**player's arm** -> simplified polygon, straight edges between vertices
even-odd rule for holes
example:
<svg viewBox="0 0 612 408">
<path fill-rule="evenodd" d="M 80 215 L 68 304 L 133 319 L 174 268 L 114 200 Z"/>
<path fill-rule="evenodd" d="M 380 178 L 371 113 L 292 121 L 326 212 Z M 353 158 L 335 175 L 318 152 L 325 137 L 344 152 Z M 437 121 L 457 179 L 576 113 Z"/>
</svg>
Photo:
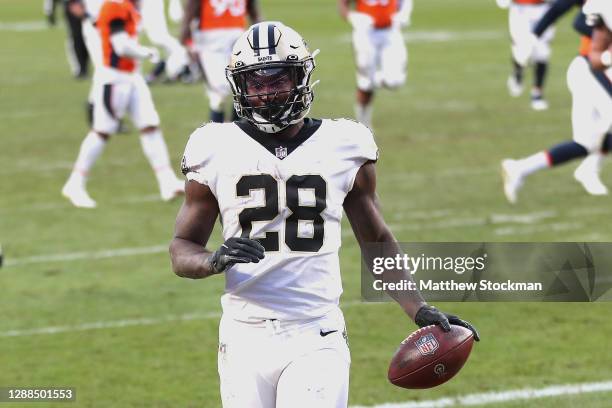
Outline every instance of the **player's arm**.
<svg viewBox="0 0 612 408">
<path fill-rule="evenodd" d="M 149 59 L 154 63 L 159 60 L 159 52 L 155 48 L 143 46 L 139 44 L 136 38 L 130 36 L 125 30 L 125 21 L 119 17 L 110 21 L 110 29 L 111 33 L 110 40 L 114 51 L 118 56 L 140 59 Z M 113 3 L 108 3 L 105 6 L 113 7 Z"/>
<path fill-rule="evenodd" d="M 350 11 L 350 6 L 351 0 L 338 0 L 337 4 L 339 13 L 341 17 L 345 20 L 349 19 L 348 18 L 348 15 Z"/>
<path fill-rule="evenodd" d="M 217 251 L 211 252 L 205 248 L 212 232 L 219 212 L 218 202 L 209 187 L 194 181 L 188 181 L 185 190 L 185 200 L 177 216 L 174 235 L 169 248 L 173 270 L 177 276 L 193 279 L 200 279 L 223 272 L 235 263 L 259 262 L 264 256 L 264 248 L 256 241 L 245 238 L 229 238 Z"/>
<path fill-rule="evenodd" d="M 259 4 L 257 0 L 248 0 L 247 3 L 247 12 L 249 16 L 252 25 L 261 22 L 262 19 L 260 11 Z"/>
<path fill-rule="evenodd" d="M 582 6 L 582 0 L 556 0 L 538 22 L 536 26 L 534 27 L 533 32 L 537 37 L 541 37 L 544 32 L 551 26 L 561 17 L 571 9 L 575 6 Z"/>
<path fill-rule="evenodd" d="M 186 45 L 190 44 L 192 40 L 191 27 L 192 22 L 199 14 L 200 9 L 201 5 L 201 0 L 188 0 L 185 7 L 183 20 L 181 30 L 180 40 L 182 44 Z"/>
<path fill-rule="evenodd" d="M 363 165 L 358 172 L 352 189 L 346 196 L 343 206 L 360 247 L 365 257 L 366 264 L 371 265 L 373 260 L 367 258 L 370 254 L 366 247 L 366 243 L 385 243 L 382 256 L 394 257 L 402 252 L 394 236 L 385 222 L 381 214 L 379 202 L 376 192 L 376 178 L 375 163 L 371 161 Z M 473 331 L 475 339 L 480 340 L 477 331 L 467 322 L 462 320 L 455 316 L 443 313 L 426 303 L 418 290 L 412 291 L 388 291 L 387 293 L 400 305 L 407 315 L 421 327 L 433 324 L 439 324 L 446 332 L 451 329 L 450 324 L 460 325 Z M 404 269 L 385 270 L 382 277 L 385 282 L 391 282 L 412 281 L 412 277 L 409 271 Z"/>
<path fill-rule="evenodd" d="M 591 50 L 589 54 L 589 60 L 593 69 L 598 70 L 606 70 L 612 66 L 612 33 L 605 24 L 602 23 L 595 26 L 593 30 L 592 43 Z"/>
</svg>

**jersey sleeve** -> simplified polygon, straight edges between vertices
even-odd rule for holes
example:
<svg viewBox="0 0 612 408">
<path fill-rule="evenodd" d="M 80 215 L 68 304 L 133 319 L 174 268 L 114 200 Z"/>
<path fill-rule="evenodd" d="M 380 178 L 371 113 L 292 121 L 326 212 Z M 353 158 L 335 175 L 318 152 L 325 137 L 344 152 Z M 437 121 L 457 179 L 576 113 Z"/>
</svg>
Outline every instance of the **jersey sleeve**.
<svg viewBox="0 0 612 408">
<path fill-rule="evenodd" d="M 342 128 L 339 130 L 342 135 L 340 142 L 341 144 L 340 150 L 344 150 L 344 158 L 350 162 L 350 167 L 346 184 L 344 189 L 347 193 L 352 189 L 356 175 L 361 167 L 369 161 L 377 161 L 379 156 L 379 150 L 374 138 L 372 131 L 366 126 L 351 119 L 343 119 Z"/>
<path fill-rule="evenodd" d="M 378 161 L 379 150 L 374 138 L 373 132 L 366 126 L 356 121 L 349 120 L 352 124 L 350 133 L 347 135 L 353 139 L 352 144 L 353 158 L 356 162 L 360 162 L 359 167 L 368 161 Z"/>
<path fill-rule="evenodd" d="M 193 132 L 190 137 L 186 146 L 184 154 L 181 163 L 181 170 L 187 179 L 197 182 L 204 185 L 211 186 L 214 177 L 215 169 L 214 157 L 217 149 L 215 148 L 214 137 L 211 124 L 204 124 Z"/>
</svg>

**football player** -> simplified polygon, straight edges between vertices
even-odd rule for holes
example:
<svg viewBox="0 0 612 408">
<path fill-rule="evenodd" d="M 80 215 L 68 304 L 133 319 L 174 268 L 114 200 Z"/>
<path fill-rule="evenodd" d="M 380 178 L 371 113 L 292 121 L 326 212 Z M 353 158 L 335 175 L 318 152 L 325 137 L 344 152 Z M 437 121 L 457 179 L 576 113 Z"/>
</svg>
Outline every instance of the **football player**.
<svg viewBox="0 0 612 408">
<path fill-rule="evenodd" d="M 375 163 L 379 156 L 372 132 L 364 125 L 348 119 L 322 120 L 306 117 L 313 101 L 311 76 L 315 66 L 314 56 L 299 33 L 279 22 L 262 22 L 251 27 L 236 41 L 227 71 L 236 110 L 243 121 L 222 124 L 208 123 L 193 131 L 186 146 L 182 167 L 187 179 L 185 201 L 177 216 L 175 234 L 170 246 L 173 270 L 179 277 L 200 279 L 225 272 L 225 293 L 222 297 L 223 316 L 220 321 L 218 362 L 223 406 L 227 408 L 265 408 L 282 407 L 347 408 L 350 358 L 343 315 L 338 306 L 342 291 L 338 253 L 340 247 L 342 211 L 346 213 L 361 248 L 370 242 L 384 243 L 393 252 L 400 251 L 397 242 L 382 218 L 377 196 Z M 426 304 L 417 290 L 390 294 L 418 326 L 438 324 L 446 331 L 452 330 L 450 324 L 462 325 L 477 333 L 469 323 Z M 222 221 L 224 243 L 213 253 L 205 248 L 218 216 Z M 384 276 L 388 280 L 410 279 L 409 271 L 399 269 Z"/>
<path fill-rule="evenodd" d="M 174 80 L 184 70 L 189 61 L 187 52 L 174 37 L 169 34 L 163 8 L 163 0 L 145 0 L 141 4 L 142 25 L 151 43 L 163 49 L 168 57 L 163 66 L 169 79 Z M 102 48 L 99 34 L 96 25 L 99 13 L 104 0 L 69 0 L 73 13 L 81 18 L 83 36 L 94 67 L 94 73 L 87 102 L 88 124 L 92 127 L 93 119 L 93 102 L 95 98 L 94 93 L 97 88 L 95 84 L 98 79 L 96 68 L 102 66 Z"/>
<path fill-rule="evenodd" d="M 504 178 L 504 191 L 508 200 L 514 204 L 517 200 L 519 191 L 527 176 L 537 171 L 559 165 L 578 158 L 589 156 L 574 172 L 575 179 L 582 184 L 586 191 L 593 195 L 608 195 L 608 190 L 599 177 L 601 167 L 602 153 L 609 151 L 612 146 L 612 87 L 610 83 L 611 69 L 601 63 L 606 61 L 605 53 L 606 47 L 604 39 L 606 27 L 601 23 L 594 28 L 588 25 L 586 16 L 581 11 L 575 19 L 574 26 L 581 35 L 581 45 L 579 54 L 568 67 L 567 80 L 572 97 L 572 118 L 573 140 L 559 144 L 549 149 L 519 160 L 505 159 L 502 163 L 502 171 Z M 583 10 L 588 11 L 588 1 Z M 601 20 L 590 18 L 595 23 Z M 603 60 L 597 52 L 604 54 Z"/>
<path fill-rule="evenodd" d="M 97 159 L 103 151 L 110 136 L 117 132 L 120 119 L 128 112 L 141 134 L 140 140 L 143 151 L 155 173 L 163 200 L 170 200 L 183 192 L 184 183 L 178 179 L 172 169 L 166 145 L 161 131 L 159 127 L 160 121 L 149 90 L 139 70 L 139 60 L 147 59 L 157 61 L 160 55 L 156 49 L 140 45 L 137 40 L 137 27 L 140 17 L 134 0 L 106 0 L 101 7 L 96 23 L 101 43 L 102 55 L 102 66 L 97 69 L 97 79 L 94 83 L 95 89 L 93 93 L 95 100 L 94 105 L 93 126 L 83 141 L 73 170 L 61 193 L 77 207 L 94 208 L 97 204 L 89 195 L 85 189 L 88 174 Z"/>
<path fill-rule="evenodd" d="M 73 7 L 74 0 L 62 0 L 64 7 L 64 17 L 67 27 L 69 36 L 66 43 L 66 49 L 68 60 L 75 78 L 80 79 L 86 78 L 88 74 L 89 60 L 88 50 L 85 43 L 81 20 L 82 16 L 77 9 Z"/>
<path fill-rule="evenodd" d="M 548 109 L 548 104 L 543 95 L 543 89 L 548 67 L 551 52 L 550 43 L 554 37 L 554 27 L 550 27 L 536 39 L 533 34 L 533 30 L 538 22 L 550 7 L 547 0 L 497 0 L 498 7 L 505 8 L 509 7 L 509 27 L 512 43 L 511 47 L 513 71 L 506 82 L 510 96 L 517 97 L 523 93 L 523 80 L 524 68 L 532 59 L 534 63 L 534 80 L 531 92 L 531 105 L 532 109 L 539 111 Z"/>
<path fill-rule="evenodd" d="M 210 119 L 214 122 L 221 122 L 225 121 L 224 103 L 231 92 L 225 77 L 225 68 L 229 62 L 232 46 L 243 32 L 246 26 L 246 13 L 253 24 L 260 21 L 258 2 L 254 0 L 188 0 L 185 10 L 181 38 L 182 43 L 193 48 L 198 56 L 206 78 L 210 113 Z M 197 22 L 197 28 L 193 29 L 192 25 L 193 21 Z"/>
<path fill-rule="evenodd" d="M 355 9 L 351 10 L 351 0 L 338 0 L 338 6 L 341 16 L 350 23 L 353 29 L 352 38 L 356 67 L 357 86 L 355 111 L 356 119 L 367 126 L 372 128 L 372 101 L 375 89 L 383 87 L 391 89 L 397 88 L 404 84 L 406 79 L 407 52 L 401 29 L 409 25 L 413 6 L 412 0 L 356 0 Z"/>
</svg>

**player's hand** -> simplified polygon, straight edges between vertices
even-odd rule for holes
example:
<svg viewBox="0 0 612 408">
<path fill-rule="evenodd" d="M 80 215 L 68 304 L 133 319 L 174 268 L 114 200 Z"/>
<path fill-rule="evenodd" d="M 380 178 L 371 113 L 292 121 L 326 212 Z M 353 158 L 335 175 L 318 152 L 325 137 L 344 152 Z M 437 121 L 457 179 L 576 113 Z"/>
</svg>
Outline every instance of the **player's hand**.
<svg viewBox="0 0 612 408">
<path fill-rule="evenodd" d="M 392 16 L 392 24 L 400 28 L 405 28 L 410 26 L 411 24 L 410 16 L 404 13 L 397 13 Z"/>
<path fill-rule="evenodd" d="M 497 6 L 502 9 L 506 9 L 509 8 L 511 1 L 512 0 L 496 0 Z"/>
<path fill-rule="evenodd" d="M 419 327 L 423 327 L 435 324 L 440 326 L 445 332 L 449 332 L 451 329 L 451 324 L 464 327 L 472 331 L 475 341 L 481 341 L 477 330 L 468 322 L 454 315 L 443 313 L 434 307 L 426 304 L 419 309 L 415 316 L 415 322 Z"/>
<path fill-rule="evenodd" d="M 160 55 L 159 51 L 155 48 L 151 47 L 149 47 L 147 51 L 148 53 L 146 58 L 153 64 L 156 64 L 160 62 Z"/>
<path fill-rule="evenodd" d="M 209 259 L 215 273 L 221 273 L 223 272 L 236 263 L 257 263 L 264 258 L 264 248 L 258 241 L 247 238 L 233 237 L 225 241 L 218 250 L 213 253 Z"/>
</svg>

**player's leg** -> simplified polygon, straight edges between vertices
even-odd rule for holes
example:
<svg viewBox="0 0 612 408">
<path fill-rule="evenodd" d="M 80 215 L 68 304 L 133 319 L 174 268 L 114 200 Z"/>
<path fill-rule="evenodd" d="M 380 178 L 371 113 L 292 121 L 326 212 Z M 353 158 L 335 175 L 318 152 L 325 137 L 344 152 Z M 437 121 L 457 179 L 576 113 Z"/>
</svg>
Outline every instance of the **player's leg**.
<svg viewBox="0 0 612 408">
<path fill-rule="evenodd" d="M 68 29 L 68 33 L 70 39 L 67 50 L 69 53 L 69 59 L 72 59 L 71 66 L 74 62 L 73 69 L 73 73 L 75 77 L 81 79 L 86 77 L 88 72 L 88 61 L 89 59 L 87 49 L 83 37 L 81 19 L 73 14 L 70 9 L 70 2 L 65 2 L 64 6 L 65 18 Z"/>
<path fill-rule="evenodd" d="M 585 189 L 591 195 L 606 195 L 608 190 L 601 180 L 600 175 L 604 157 L 602 153 L 609 152 L 610 128 L 612 124 L 612 96 L 607 89 L 609 83 L 606 77 L 599 78 L 591 71 L 584 58 L 577 58 L 572 64 L 568 72 L 568 85 L 573 95 L 572 122 L 574 140 L 586 146 L 593 153 L 574 171 L 574 177 Z"/>
<path fill-rule="evenodd" d="M 548 70 L 549 62 L 551 54 L 551 49 L 550 44 L 554 37 L 555 31 L 554 27 L 549 27 L 537 41 L 533 50 L 534 72 L 534 81 L 531 93 L 531 105 L 533 109 L 539 111 L 548 109 L 548 104 L 544 96 L 544 85 Z M 549 7 L 545 5 L 534 7 L 533 17 L 531 15 L 531 24 L 533 28 L 536 25 Z"/>
<path fill-rule="evenodd" d="M 605 143 L 606 134 L 609 130 L 612 116 L 612 102 L 604 89 L 599 86 L 591 74 L 586 62 L 583 57 L 578 57 L 573 60 L 568 69 L 567 77 L 568 85 L 572 95 L 572 116 L 573 140 L 564 142 L 549 149 L 518 160 L 505 159 L 502 163 L 502 171 L 504 178 L 504 191 L 508 200 L 514 204 L 517 200 L 518 192 L 522 186 L 525 178 L 531 174 L 544 169 L 560 165 L 572 160 L 584 157 L 591 153 L 596 153 L 600 151 Z M 595 163 L 588 162 L 575 177 L 585 188 L 591 194 L 604 194 L 602 190 L 603 185 L 599 179 L 598 172 L 585 173 L 589 170 L 597 170 L 597 159 L 592 159 Z"/>
<path fill-rule="evenodd" d="M 391 89 L 395 89 L 403 85 L 406 81 L 407 53 L 406 46 L 403 39 L 401 29 L 390 29 L 386 36 L 381 52 L 381 61 L 382 85 Z"/>
<path fill-rule="evenodd" d="M 167 201 L 171 200 L 184 192 L 184 182 L 176 176 L 172 167 L 167 147 L 160 126 L 160 119 L 154 105 L 151 93 L 142 76 L 138 75 L 133 78 L 133 87 L 129 107 L 131 115 L 135 125 L 141 131 L 140 140 L 142 149 L 149 163 L 155 174 L 158 184 L 162 200 Z"/>
<path fill-rule="evenodd" d="M 541 170 L 557 166 L 579 158 L 585 157 L 589 152 L 584 146 L 574 141 L 566 141 L 552 147 L 547 150 L 541 151 L 534 154 L 518 160 L 506 159 L 502 161 L 502 173 L 504 181 L 504 192 L 507 198 L 510 203 L 516 203 L 518 199 L 518 193 L 522 186 L 526 177 Z"/>
<path fill-rule="evenodd" d="M 102 47 L 100 37 L 98 32 L 89 19 L 85 18 L 82 23 L 82 30 L 84 41 L 94 69 L 92 79 L 92 81 L 86 104 L 86 115 L 87 121 L 90 127 L 93 126 L 93 122 L 94 104 L 95 98 L 94 94 L 96 90 L 96 82 L 100 80 L 99 67 L 102 66 Z"/>
<path fill-rule="evenodd" d="M 109 137 L 117 131 L 119 120 L 124 115 L 129 98 L 130 87 L 124 84 L 100 82 L 96 84 L 94 108 L 94 119 L 93 126 L 86 136 L 81 145 L 77 158 L 70 176 L 62 190 L 62 194 L 71 201 L 74 206 L 85 208 L 96 208 L 96 203 L 89 195 L 86 189 L 87 182 L 91 169 L 104 150 Z"/>
<path fill-rule="evenodd" d="M 200 61 L 206 78 L 206 91 L 209 103 L 210 115 L 210 120 L 214 122 L 224 122 L 225 119 L 223 102 L 230 92 L 228 86 L 224 77 L 225 73 L 224 71 L 226 64 L 224 64 L 225 58 L 225 53 L 219 51 L 207 50 L 209 51 L 199 53 L 200 57 Z M 220 80 L 223 74 L 223 82 Z"/>
<path fill-rule="evenodd" d="M 530 31 L 529 21 L 527 18 L 527 12 L 525 6 L 512 3 L 509 9 L 509 28 L 511 39 L 512 65 L 512 71 L 507 80 L 507 86 L 509 94 L 513 97 L 517 97 L 521 95 L 523 91 L 524 67 L 516 61 L 522 59 L 517 55 L 521 52 L 523 43 L 526 41 L 526 37 Z"/>
<path fill-rule="evenodd" d="M 345 354 L 334 348 L 317 350 L 301 356 L 290 363 L 283 371 L 278 382 L 276 408 L 346 408 L 348 404 L 349 376 L 350 361 Z M 342 333 L 332 333 L 328 335 L 340 337 Z"/>
<path fill-rule="evenodd" d="M 241 323 L 222 317 L 219 330 L 218 370 L 220 381 L 220 389 L 223 408 L 276 408 L 276 383 L 269 377 L 266 368 L 273 365 L 273 355 L 274 351 L 266 340 L 273 338 L 265 333 L 267 339 L 259 334 L 263 329 L 252 327 L 245 323 Z"/>
<path fill-rule="evenodd" d="M 376 71 L 376 61 L 377 57 L 375 48 L 372 43 L 374 37 L 368 33 L 354 30 L 353 33 L 353 47 L 356 65 L 356 76 L 357 86 L 355 112 L 356 120 L 364 124 L 369 127 L 372 127 L 372 103 L 374 92 L 374 78 Z"/>
</svg>

